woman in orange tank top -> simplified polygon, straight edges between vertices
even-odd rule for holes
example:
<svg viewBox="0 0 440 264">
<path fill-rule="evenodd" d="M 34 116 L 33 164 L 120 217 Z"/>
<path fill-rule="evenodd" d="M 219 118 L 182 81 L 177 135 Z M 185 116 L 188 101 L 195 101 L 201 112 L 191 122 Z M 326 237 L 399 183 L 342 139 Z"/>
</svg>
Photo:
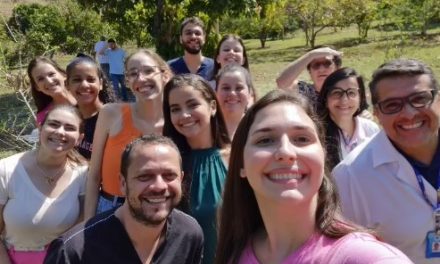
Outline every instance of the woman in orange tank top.
<svg viewBox="0 0 440 264">
<path fill-rule="evenodd" d="M 136 138 L 144 134 L 157 133 L 161 134 L 163 125 L 162 102 L 163 87 L 172 75 L 171 70 L 163 59 L 153 51 L 142 49 L 127 57 L 125 64 L 125 76 L 127 85 L 132 91 L 136 99 L 135 103 L 118 103 L 105 105 L 100 112 L 98 119 L 94 136 L 92 154 L 86 192 L 85 215 L 86 220 L 98 213 L 114 208 L 121 204 L 124 199 L 120 190 L 119 181 L 120 161 L 122 152 L 127 144 Z"/>
</svg>

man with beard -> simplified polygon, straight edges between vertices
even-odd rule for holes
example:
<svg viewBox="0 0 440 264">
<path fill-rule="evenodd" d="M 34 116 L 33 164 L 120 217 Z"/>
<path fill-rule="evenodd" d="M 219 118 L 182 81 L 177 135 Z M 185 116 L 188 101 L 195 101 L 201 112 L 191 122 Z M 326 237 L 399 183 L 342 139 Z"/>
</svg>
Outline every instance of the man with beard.
<svg viewBox="0 0 440 264">
<path fill-rule="evenodd" d="M 180 29 L 181 34 L 180 37 L 180 42 L 184 49 L 184 56 L 170 60 L 168 63 L 175 74 L 179 74 L 190 73 L 197 74 L 207 80 L 213 79 L 212 78 L 214 63 L 213 59 L 209 58 L 203 56 L 201 51 L 205 42 L 205 37 L 204 23 L 197 17 L 191 17 L 185 19 L 182 23 Z"/>
<path fill-rule="evenodd" d="M 201 228 L 193 218 L 174 208 L 180 201 L 182 194 L 181 185 L 183 176 L 181 159 L 178 149 L 170 139 L 159 135 L 148 135 L 134 141 L 128 145 L 122 155 L 121 168 L 121 187 L 126 198 L 124 204 L 117 209 L 96 216 L 88 221 L 77 226 L 50 244 L 44 264 L 115 263 L 200 263 L 202 258 L 203 236 Z"/>
</svg>

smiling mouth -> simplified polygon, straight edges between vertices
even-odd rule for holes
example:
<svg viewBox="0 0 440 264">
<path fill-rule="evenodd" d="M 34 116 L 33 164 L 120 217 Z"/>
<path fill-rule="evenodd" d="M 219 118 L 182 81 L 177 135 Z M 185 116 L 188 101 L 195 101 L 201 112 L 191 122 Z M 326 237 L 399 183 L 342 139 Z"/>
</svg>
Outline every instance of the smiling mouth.
<svg viewBox="0 0 440 264">
<path fill-rule="evenodd" d="M 304 174 L 294 173 L 278 173 L 274 174 L 270 174 L 269 173 L 268 178 L 274 181 L 284 181 L 295 180 L 299 180 L 303 179 L 305 175 Z"/>
<path fill-rule="evenodd" d="M 405 130 L 409 130 L 416 129 L 422 127 L 425 121 L 420 121 L 412 124 L 406 125 L 399 125 L 399 127 Z"/>
<path fill-rule="evenodd" d="M 193 126 L 194 125 L 198 122 L 194 121 L 191 121 L 193 122 L 190 122 L 182 124 L 181 123 L 181 127 L 185 127 L 184 128 Z"/>
<path fill-rule="evenodd" d="M 144 200 L 151 204 L 160 204 L 166 202 L 167 198 L 168 197 L 156 197 L 152 198 L 145 198 Z"/>
</svg>

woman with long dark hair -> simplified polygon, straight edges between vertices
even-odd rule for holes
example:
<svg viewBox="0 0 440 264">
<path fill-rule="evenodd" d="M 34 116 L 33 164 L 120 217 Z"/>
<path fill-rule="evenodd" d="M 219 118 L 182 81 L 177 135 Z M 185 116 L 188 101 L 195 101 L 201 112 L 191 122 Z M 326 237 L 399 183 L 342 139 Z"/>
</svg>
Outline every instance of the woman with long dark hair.
<svg viewBox="0 0 440 264">
<path fill-rule="evenodd" d="M 327 160 L 330 171 L 353 149 L 367 139 L 379 131 L 378 125 L 374 122 L 359 115 L 368 108 L 365 88 L 363 79 L 353 68 L 342 68 L 337 70 L 327 77 L 322 86 L 318 99 L 317 111 L 323 121 L 326 135 L 326 142 Z"/>
<path fill-rule="evenodd" d="M 321 124 L 311 108 L 304 99 L 279 90 L 269 93 L 254 104 L 243 118 L 235 134 L 231 149 L 230 164 L 220 214 L 219 240 L 216 258 L 216 264 L 256 263 L 330 263 L 334 264 L 351 263 L 412 263 L 409 259 L 397 249 L 379 241 L 372 235 L 345 221 L 339 213 L 339 201 L 335 187 L 325 168 L 325 156 L 323 130 Z"/>
</svg>

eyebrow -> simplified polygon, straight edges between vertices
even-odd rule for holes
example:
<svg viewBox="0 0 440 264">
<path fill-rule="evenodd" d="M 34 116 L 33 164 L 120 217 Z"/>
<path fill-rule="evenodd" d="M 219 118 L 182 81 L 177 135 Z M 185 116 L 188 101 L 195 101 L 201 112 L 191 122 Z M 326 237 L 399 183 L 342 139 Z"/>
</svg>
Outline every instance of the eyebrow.
<svg viewBox="0 0 440 264">
<path fill-rule="evenodd" d="M 290 126 L 289 129 L 299 130 L 302 131 L 306 131 L 312 132 L 316 131 L 312 128 L 307 126 L 299 125 L 292 125 L 294 126 Z M 275 130 L 274 128 L 270 127 L 265 127 L 258 129 L 253 132 L 252 135 L 260 133 L 265 133 L 270 132 Z"/>
</svg>

